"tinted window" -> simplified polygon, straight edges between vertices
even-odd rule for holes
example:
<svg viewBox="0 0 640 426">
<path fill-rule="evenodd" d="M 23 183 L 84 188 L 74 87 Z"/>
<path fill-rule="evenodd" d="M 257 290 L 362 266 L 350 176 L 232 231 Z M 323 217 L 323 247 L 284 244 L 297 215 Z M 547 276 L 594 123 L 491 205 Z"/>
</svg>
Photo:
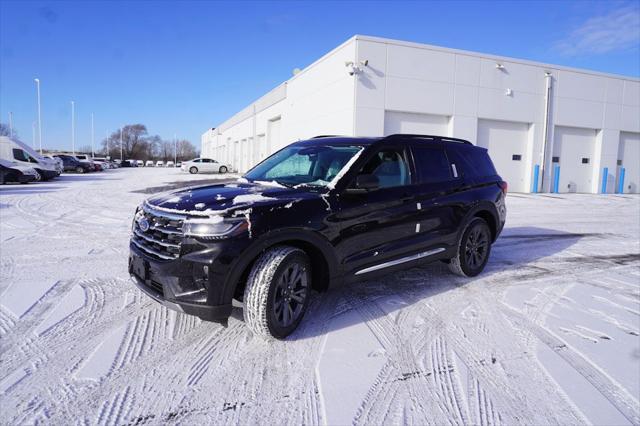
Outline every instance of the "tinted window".
<svg viewBox="0 0 640 426">
<path fill-rule="evenodd" d="M 454 145 L 452 144 L 446 148 L 451 162 L 455 164 L 458 171 L 458 173 L 463 173 L 468 177 L 481 177 L 498 175 L 489 156 L 487 150 L 467 145 Z"/>
<path fill-rule="evenodd" d="M 446 156 L 445 152 L 441 149 L 430 147 L 416 146 L 412 148 L 419 181 L 422 183 L 434 183 L 447 181 L 451 179 L 451 169 L 450 164 Z"/>
<path fill-rule="evenodd" d="M 386 149 L 378 152 L 364 165 L 359 174 L 369 174 L 377 176 L 380 188 L 385 188 L 406 185 L 410 184 L 410 178 L 409 169 L 403 152 L 396 149 Z"/>
<path fill-rule="evenodd" d="M 213 161 L 209 159 L 202 159 L 202 162 L 205 163 L 210 163 Z"/>
</svg>

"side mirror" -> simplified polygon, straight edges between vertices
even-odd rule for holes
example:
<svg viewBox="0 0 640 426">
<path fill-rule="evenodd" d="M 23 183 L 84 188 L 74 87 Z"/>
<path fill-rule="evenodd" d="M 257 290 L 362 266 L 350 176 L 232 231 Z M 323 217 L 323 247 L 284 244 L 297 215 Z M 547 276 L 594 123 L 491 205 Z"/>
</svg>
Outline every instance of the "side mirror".
<svg viewBox="0 0 640 426">
<path fill-rule="evenodd" d="M 360 193 L 364 193 L 370 191 L 375 190 L 379 188 L 379 182 L 378 178 L 374 175 L 370 174 L 362 174 L 357 176 L 352 186 L 347 188 L 346 192 L 355 194 Z"/>
</svg>

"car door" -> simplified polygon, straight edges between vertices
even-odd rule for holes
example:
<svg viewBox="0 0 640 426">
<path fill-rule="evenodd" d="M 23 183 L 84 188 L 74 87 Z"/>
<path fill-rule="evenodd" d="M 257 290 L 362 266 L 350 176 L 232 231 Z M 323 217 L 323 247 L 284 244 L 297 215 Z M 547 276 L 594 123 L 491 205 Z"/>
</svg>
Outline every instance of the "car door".
<svg viewBox="0 0 640 426">
<path fill-rule="evenodd" d="M 452 162 L 449 158 L 443 144 L 438 142 L 417 141 L 410 145 L 418 182 L 415 188 L 415 200 L 418 212 L 418 220 L 416 226 L 416 232 L 420 239 L 419 243 L 422 249 L 436 252 L 455 248 L 459 225 L 464 214 L 467 203 L 462 192 L 463 182 Z"/>
<path fill-rule="evenodd" d="M 414 246 L 416 209 L 413 192 L 414 175 L 409 158 L 408 147 L 403 143 L 390 146 L 382 146 L 370 154 L 358 174 L 369 174 L 378 178 L 379 185 L 378 189 L 360 193 L 344 190 L 337 198 L 337 211 L 334 217 L 340 224 L 340 238 L 336 247 L 345 272 L 364 273 L 369 269 L 378 267 L 385 262 L 409 254 Z"/>
</svg>

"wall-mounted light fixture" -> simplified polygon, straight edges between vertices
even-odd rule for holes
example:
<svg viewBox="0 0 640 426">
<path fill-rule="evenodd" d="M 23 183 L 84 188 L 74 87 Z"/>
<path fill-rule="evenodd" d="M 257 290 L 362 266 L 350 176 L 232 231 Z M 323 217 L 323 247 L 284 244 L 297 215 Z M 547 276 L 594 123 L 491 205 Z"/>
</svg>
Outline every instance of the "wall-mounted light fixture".
<svg viewBox="0 0 640 426">
<path fill-rule="evenodd" d="M 504 70 L 505 68 L 503 64 L 501 63 L 496 63 L 495 68 L 496 66 L 496 69 L 500 70 Z"/>
<path fill-rule="evenodd" d="M 511 88 L 507 88 L 505 92 L 505 95 L 508 96 L 513 96 L 513 90 Z"/>
</svg>

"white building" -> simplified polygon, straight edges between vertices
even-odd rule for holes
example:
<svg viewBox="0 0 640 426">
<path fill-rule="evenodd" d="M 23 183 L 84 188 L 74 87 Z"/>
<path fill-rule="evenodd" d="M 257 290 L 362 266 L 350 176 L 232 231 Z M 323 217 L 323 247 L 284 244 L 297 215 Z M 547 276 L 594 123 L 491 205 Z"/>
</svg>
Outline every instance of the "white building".
<svg viewBox="0 0 640 426">
<path fill-rule="evenodd" d="M 218 126 L 202 134 L 202 155 L 228 162 L 239 171 L 245 171 L 267 155 L 297 140 L 323 134 L 366 136 L 379 136 L 397 133 L 435 134 L 463 138 L 488 149 L 498 171 L 514 192 L 549 191 L 599 193 L 606 182 L 606 192 L 613 193 L 619 190 L 621 172 L 624 167 L 623 192 L 639 193 L 640 189 L 640 80 L 633 78 L 407 42 L 364 36 L 354 36 Z"/>
</svg>

